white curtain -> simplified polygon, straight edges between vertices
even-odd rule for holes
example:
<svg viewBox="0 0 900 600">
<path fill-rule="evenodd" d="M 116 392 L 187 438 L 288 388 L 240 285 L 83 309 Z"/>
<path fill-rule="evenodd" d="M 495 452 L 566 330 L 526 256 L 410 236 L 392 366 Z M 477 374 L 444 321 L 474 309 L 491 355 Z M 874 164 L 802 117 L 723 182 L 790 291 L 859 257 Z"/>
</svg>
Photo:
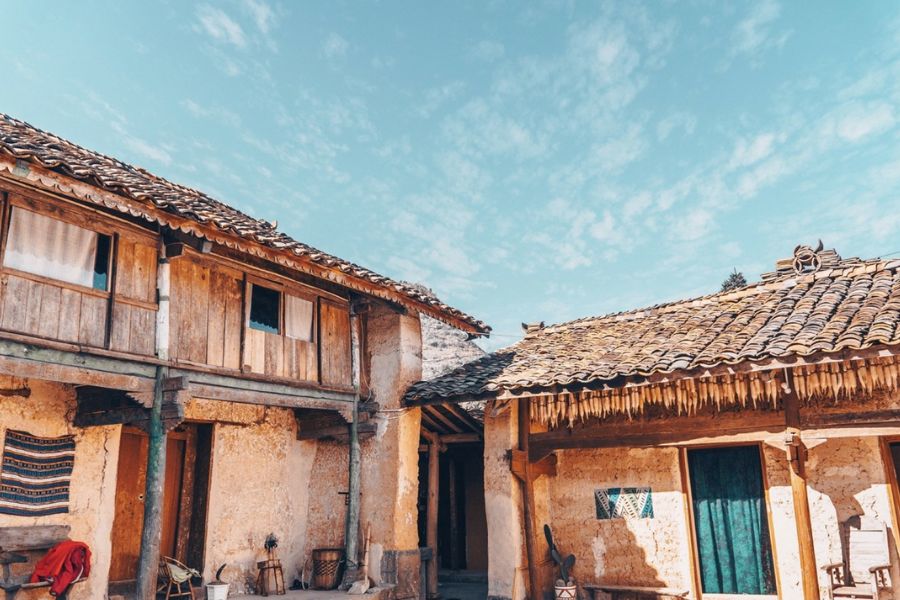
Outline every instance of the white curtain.
<svg viewBox="0 0 900 600">
<path fill-rule="evenodd" d="M 287 337 L 306 341 L 312 341 L 312 333 L 313 303 L 308 300 L 287 294 L 285 294 L 285 334 Z"/>
<path fill-rule="evenodd" d="M 94 264 L 96 256 L 98 233 L 26 210 L 13 207 L 4 259 L 4 265 L 11 268 L 71 283 L 89 287 L 93 286 Z"/>
</svg>

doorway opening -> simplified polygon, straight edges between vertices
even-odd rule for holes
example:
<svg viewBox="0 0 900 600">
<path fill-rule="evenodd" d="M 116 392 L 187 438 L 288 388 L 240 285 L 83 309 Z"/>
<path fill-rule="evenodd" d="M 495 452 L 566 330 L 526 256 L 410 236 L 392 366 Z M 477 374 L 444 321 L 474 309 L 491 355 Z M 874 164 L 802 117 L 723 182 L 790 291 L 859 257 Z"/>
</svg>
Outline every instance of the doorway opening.
<svg viewBox="0 0 900 600">
<path fill-rule="evenodd" d="M 777 592 L 772 546 L 767 513 L 760 446 L 752 445 L 688 449 L 687 454 L 691 493 L 691 504 L 702 591 L 706 595 L 726 594 L 735 595 L 775 596 Z"/>
<path fill-rule="evenodd" d="M 485 506 L 483 425 L 481 419 L 480 407 L 465 407 L 452 404 L 427 406 L 422 408 L 422 441 L 419 460 L 419 502 L 418 521 L 421 546 L 428 545 L 429 525 L 437 535 L 432 549 L 437 572 L 427 578 L 427 597 L 455 598 L 484 597 L 487 592 L 487 527 Z M 436 459 L 436 470 L 429 462 Z M 433 488 L 436 493 L 433 499 L 429 493 Z"/>
<path fill-rule="evenodd" d="M 202 572 L 203 567 L 212 442 L 212 425 L 185 423 L 167 434 L 160 548 L 160 556 L 172 557 Z M 136 578 L 142 531 L 149 438 L 144 431 L 125 425 L 121 435 L 111 549 L 112 553 L 109 575 L 110 594 L 130 591 Z"/>
</svg>

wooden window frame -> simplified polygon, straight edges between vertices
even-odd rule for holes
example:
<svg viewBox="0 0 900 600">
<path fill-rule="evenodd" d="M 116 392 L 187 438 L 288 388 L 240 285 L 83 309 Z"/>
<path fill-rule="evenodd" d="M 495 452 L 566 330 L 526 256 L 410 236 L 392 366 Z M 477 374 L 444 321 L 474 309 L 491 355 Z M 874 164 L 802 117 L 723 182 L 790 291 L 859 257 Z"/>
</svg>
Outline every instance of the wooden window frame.
<svg viewBox="0 0 900 600">
<path fill-rule="evenodd" d="M 313 306 L 312 325 L 312 334 L 310 340 L 296 340 L 302 342 L 319 345 L 319 300 L 324 298 L 305 286 L 287 284 L 280 281 L 268 279 L 244 272 L 245 276 L 244 290 L 245 298 L 245 307 L 244 328 L 250 328 L 250 311 L 252 300 L 252 286 L 256 285 L 276 291 L 280 294 L 279 318 L 279 334 L 258 330 L 271 335 L 277 335 L 286 339 L 296 339 L 286 336 L 285 324 L 286 316 L 285 312 L 286 306 L 283 295 L 288 294 L 311 302 Z M 325 298 L 333 303 L 338 302 Z"/>
<path fill-rule="evenodd" d="M 284 330 L 284 291 L 283 286 L 273 285 L 258 281 L 248 277 L 247 303 L 245 327 L 264 333 L 281 337 L 285 337 Z M 251 321 L 253 295 L 254 287 L 258 287 L 273 291 L 278 294 L 277 327 L 277 332 L 272 332 L 265 329 L 260 329 L 252 326 Z"/>
<path fill-rule="evenodd" d="M 4 197 L 0 238 L 0 272 L 40 283 L 59 287 L 102 298 L 109 298 L 113 297 L 116 266 L 115 261 L 118 250 L 118 231 L 113 225 L 102 220 L 91 221 L 84 215 L 65 207 L 54 206 L 43 200 L 39 200 L 18 194 L 4 193 Z M 99 289 L 92 286 L 84 286 L 9 267 L 4 264 L 12 213 L 15 208 L 32 212 L 71 225 L 110 237 L 110 246 L 107 258 L 107 289 Z"/>
<path fill-rule="evenodd" d="M 743 441 L 739 442 L 705 443 L 682 445 L 677 446 L 682 489 L 682 494 L 687 520 L 688 546 L 690 561 L 692 597 L 700 600 L 704 598 L 700 573 L 699 556 L 697 545 L 692 491 L 690 483 L 690 472 L 687 454 L 689 450 L 704 449 L 711 449 L 735 447 L 757 447 L 759 452 L 761 472 L 768 528 L 768 534 L 772 551 L 773 573 L 775 580 L 776 594 L 772 596 L 762 596 L 766 598 L 775 598 L 782 600 L 781 579 L 778 563 L 777 549 L 773 526 L 773 522 L 765 455 L 764 441 Z M 709 598 L 716 599 L 720 594 L 705 594 Z"/>
</svg>

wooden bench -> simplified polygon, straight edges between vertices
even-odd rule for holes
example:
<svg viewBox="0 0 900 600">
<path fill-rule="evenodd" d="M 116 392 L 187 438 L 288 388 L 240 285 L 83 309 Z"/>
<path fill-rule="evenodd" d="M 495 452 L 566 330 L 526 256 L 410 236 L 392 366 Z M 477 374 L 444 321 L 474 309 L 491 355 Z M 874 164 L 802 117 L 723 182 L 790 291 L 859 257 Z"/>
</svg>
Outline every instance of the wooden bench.
<svg viewBox="0 0 900 600">
<path fill-rule="evenodd" d="M 38 557 L 58 543 L 69 539 L 70 526 L 66 525 L 46 525 L 42 526 L 0 527 L 0 565 L 2 565 L 2 579 L 0 579 L 0 588 L 4 591 L 7 600 L 12 600 L 18 591 L 50 586 L 48 582 L 28 583 Z M 81 578 L 72 583 L 77 583 L 85 579 Z"/>
<path fill-rule="evenodd" d="M 613 600 L 676 600 L 688 597 L 689 592 L 685 590 L 670 588 L 650 587 L 628 586 L 597 584 L 586 584 L 582 587 L 589 592 L 593 600 L 599 600 L 603 597 L 596 592 L 601 592 L 605 594 Z"/>
</svg>

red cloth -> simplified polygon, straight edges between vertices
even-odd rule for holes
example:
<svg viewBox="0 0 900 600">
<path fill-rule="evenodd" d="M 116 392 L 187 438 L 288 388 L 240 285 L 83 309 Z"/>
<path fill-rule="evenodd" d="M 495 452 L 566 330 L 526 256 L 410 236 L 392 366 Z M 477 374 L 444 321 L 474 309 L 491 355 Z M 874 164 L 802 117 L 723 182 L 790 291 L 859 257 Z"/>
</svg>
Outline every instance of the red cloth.
<svg viewBox="0 0 900 600">
<path fill-rule="evenodd" d="M 50 595 L 55 596 L 63 595 L 71 583 L 77 579 L 87 577 L 90 573 L 90 560 L 91 554 L 88 546 L 82 542 L 66 540 L 51 548 L 45 556 L 35 565 L 35 569 L 30 579 L 31 584 L 46 580 L 50 582 Z"/>
</svg>

